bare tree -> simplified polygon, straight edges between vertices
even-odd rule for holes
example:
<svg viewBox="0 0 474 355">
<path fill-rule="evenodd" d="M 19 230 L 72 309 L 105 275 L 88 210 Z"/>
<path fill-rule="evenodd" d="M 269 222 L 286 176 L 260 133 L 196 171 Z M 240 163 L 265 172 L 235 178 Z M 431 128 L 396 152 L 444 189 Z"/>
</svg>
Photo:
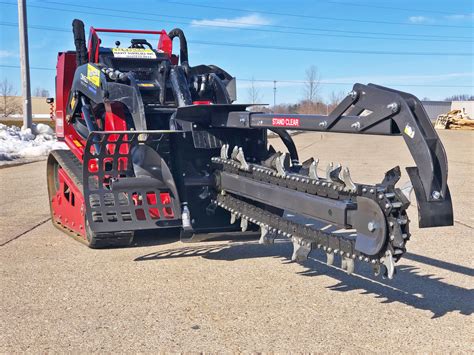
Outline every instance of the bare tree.
<svg viewBox="0 0 474 355">
<path fill-rule="evenodd" d="M 316 66 L 312 65 L 306 71 L 305 76 L 306 74 L 304 85 L 304 101 L 307 101 L 311 103 L 317 103 L 318 95 L 320 87 L 320 75 Z"/>
<path fill-rule="evenodd" d="M 337 105 L 344 99 L 346 95 L 344 91 L 337 91 L 339 92 L 332 91 L 329 96 L 329 101 L 330 105 Z"/>
<path fill-rule="evenodd" d="M 256 104 L 261 103 L 262 97 L 262 95 L 259 88 L 255 85 L 255 80 L 252 76 L 252 78 L 250 82 L 250 86 L 248 89 L 248 99 L 251 104 Z"/>
<path fill-rule="evenodd" d="M 445 101 L 474 101 L 474 95 L 466 94 L 456 94 L 458 95 L 453 95 L 449 97 L 445 98 L 444 102 Z"/>
<path fill-rule="evenodd" d="M 327 106 L 328 111 L 331 111 L 343 100 L 346 95 L 343 91 L 337 91 L 339 92 L 332 91 L 329 96 L 329 98 Z"/>
<path fill-rule="evenodd" d="M 16 92 L 14 89 L 13 85 L 9 82 L 7 78 L 3 78 L 5 79 L 0 83 L 0 115 L 3 117 L 7 117 L 13 114 L 21 112 L 21 107 L 20 103 L 16 97 Z"/>
<path fill-rule="evenodd" d="M 35 90 L 34 95 L 36 97 L 49 97 L 49 91 L 47 89 L 39 87 L 38 86 Z"/>
</svg>

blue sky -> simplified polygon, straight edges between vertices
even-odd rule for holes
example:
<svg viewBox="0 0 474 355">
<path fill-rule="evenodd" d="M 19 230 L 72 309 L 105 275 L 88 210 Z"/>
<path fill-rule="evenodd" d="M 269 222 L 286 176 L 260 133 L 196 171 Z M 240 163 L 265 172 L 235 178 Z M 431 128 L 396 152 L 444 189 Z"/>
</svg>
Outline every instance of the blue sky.
<svg viewBox="0 0 474 355">
<path fill-rule="evenodd" d="M 262 102 L 273 103 L 273 80 L 277 80 L 277 102 L 295 102 L 304 96 L 301 82 L 309 65 L 317 66 L 321 79 L 321 96 L 326 99 L 331 92 L 347 92 L 354 82 L 373 82 L 413 93 L 421 98 L 442 99 L 450 95 L 462 93 L 474 94 L 474 27 L 474 0 L 414 0 L 385 1 L 363 0 L 242 1 L 206 0 L 202 1 L 184 0 L 110 0 L 94 1 L 28 0 L 28 12 L 31 68 L 55 69 L 57 52 L 74 48 L 70 27 L 73 18 L 81 18 L 87 26 L 138 29 L 170 29 L 180 26 L 185 32 L 189 41 L 190 64 L 217 64 L 237 77 L 239 102 L 248 102 L 248 79 L 254 78 L 261 94 Z M 17 10 L 16 0 L 0 0 L 0 79 L 6 77 L 20 90 L 18 45 Z M 54 93 L 54 70 L 31 69 L 32 88 L 43 87 Z M 125 38 L 108 36 L 103 39 L 111 45 L 116 39 L 126 43 Z M 376 54 L 381 52 L 394 52 L 399 54 Z"/>
</svg>

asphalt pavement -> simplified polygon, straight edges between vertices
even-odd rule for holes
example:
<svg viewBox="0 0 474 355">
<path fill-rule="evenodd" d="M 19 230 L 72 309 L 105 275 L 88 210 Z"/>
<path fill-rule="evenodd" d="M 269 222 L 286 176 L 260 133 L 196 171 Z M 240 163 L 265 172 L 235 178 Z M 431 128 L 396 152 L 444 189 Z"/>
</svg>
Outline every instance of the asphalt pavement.
<svg viewBox="0 0 474 355">
<path fill-rule="evenodd" d="M 50 222 L 44 161 L 0 169 L 0 352 L 114 352 L 201 351 L 212 352 L 259 351 L 370 352 L 474 352 L 473 229 L 474 225 L 472 176 L 474 172 L 474 132 L 442 131 L 440 134 L 449 158 L 449 182 L 455 210 L 455 226 L 422 230 L 416 226 L 417 212 L 415 205 L 410 208 L 412 238 L 408 244 L 408 252 L 398 264 L 398 273 L 393 281 L 373 276 L 369 267 L 356 265 L 356 274 L 350 276 L 338 268 L 327 266 L 320 252 L 313 252 L 310 259 L 302 265 L 290 262 L 292 245 L 282 239 L 273 246 L 261 246 L 253 239 L 218 240 L 193 244 L 181 244 L 173 233 L 138 237 L 135 246 L 127 249 L 91 250 L 57 230 Z M 408 166 L 413 163 L 401 137 L 306 133 L 294 137 L 303 159 L 313 156 L 320 158 L 321 167 L 332 161 L 349 166 L 355 182 L 381 182 L 384 172 L 396 165 Z M 282 147 L 275 138 L 271 144 Z"/>
</svg>

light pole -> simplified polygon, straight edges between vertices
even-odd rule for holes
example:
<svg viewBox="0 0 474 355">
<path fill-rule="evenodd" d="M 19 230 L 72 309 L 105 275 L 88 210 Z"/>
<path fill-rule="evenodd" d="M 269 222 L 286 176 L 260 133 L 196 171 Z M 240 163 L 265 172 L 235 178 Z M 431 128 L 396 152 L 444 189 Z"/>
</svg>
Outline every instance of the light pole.
<svg viewBox="0 0 474 355">
<path fill-rule="evenodd" d="M 32 126 L 31 92 L 30 87 L 29 57 L 28 45 L 27 18 L 26 0 L 18 0 L 18 11 L 19 33 L 20 55 L 21 74 L 23 103 L 23 128 L 31 128 Z"/>
<path fill-rule="evenodd" d="M 275 80 L 272 82 L 274 83 L 273 92 L 274 96 L 273 94 L 273 105 L 275 108 L 276 104 L 276 92 L 277 90 L 276 85 L 277 81 Z"/>
</svg>

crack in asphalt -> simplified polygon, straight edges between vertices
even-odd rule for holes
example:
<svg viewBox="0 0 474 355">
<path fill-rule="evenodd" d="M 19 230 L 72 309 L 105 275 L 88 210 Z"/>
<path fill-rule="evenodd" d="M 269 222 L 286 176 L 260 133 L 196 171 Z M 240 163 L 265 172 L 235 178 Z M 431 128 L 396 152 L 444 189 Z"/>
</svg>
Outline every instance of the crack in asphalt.
<svg viewBox="0 0 474 355">
<path fill-rule="evenodd" d="M 2 243 L 1 245 L 0 243 L 0 247 L 2 247 L 15 240 L 30 232 L 40 226 L 51 220 L 51 217 L 48 218 L 38 223 L 32 227 L 25 231 Z"/>
<path fill-rule="evenodd" d="M 456 223 L 464 226 L 471 229 L 474 229 L 474 227 L 470 225 L 455 219 L 454 222 Z"/>
</svg>

